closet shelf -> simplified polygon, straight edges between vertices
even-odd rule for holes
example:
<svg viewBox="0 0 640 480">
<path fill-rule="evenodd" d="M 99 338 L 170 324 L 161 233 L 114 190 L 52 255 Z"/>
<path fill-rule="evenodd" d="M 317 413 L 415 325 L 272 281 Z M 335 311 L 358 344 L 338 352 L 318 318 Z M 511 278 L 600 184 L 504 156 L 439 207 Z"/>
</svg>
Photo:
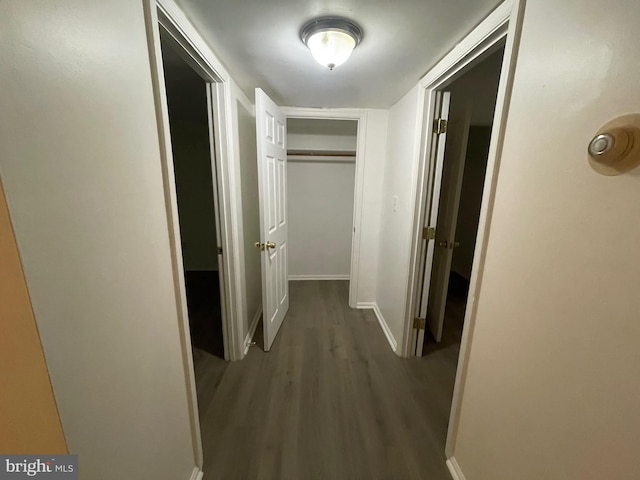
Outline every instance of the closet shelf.
<svg viewBox="0 0 640 480">
<path fill-rule="evenodd" d="M 317 150 L 288 150 L 287 155 L 288 161 L 293 162 L 342 162 L 353 163 L 356 159 L 356 151 Z"/>
</svg>

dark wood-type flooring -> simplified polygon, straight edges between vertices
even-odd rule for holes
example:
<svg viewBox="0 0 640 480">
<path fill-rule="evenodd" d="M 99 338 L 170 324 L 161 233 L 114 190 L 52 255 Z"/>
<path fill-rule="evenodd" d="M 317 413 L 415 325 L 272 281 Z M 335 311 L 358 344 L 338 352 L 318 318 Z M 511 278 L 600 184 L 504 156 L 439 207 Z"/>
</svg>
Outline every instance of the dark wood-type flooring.
<svg viewBox="0 0 640 480">
<path fill-rule="evenodd" d="M 271 351 L 266 353 L 253 346 L 244 360 L 227 364 L 220 381 L 215 381 L 216 374 L 207 375 L 207 362 L 200 361 L 196 374 L 204 453 L 205 480 L 261 479 L 306 480 L 411 479 L 448 480 L 450 476 L 445 465 L 444 448 L 459 345 L 454 342 L 429 350 L 423 358 L 401 359 L 392 352 L 372 311 L 349 309 L 348 304 L 348 281 L 305 281 L 290 283 L 290 309 Z M 214 371 L 218 363 L 208 354 L 205 359 Z"/>
</svg>

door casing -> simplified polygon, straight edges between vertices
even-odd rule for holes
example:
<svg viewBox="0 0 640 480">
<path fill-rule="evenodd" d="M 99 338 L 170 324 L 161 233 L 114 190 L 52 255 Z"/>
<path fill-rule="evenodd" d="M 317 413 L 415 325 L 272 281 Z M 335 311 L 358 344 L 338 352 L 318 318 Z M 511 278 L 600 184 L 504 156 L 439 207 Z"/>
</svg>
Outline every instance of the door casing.
<svg viewBox="0 0 640 480">
<path fill-rule="evenodd" d="M 422 243 L 422 225 L 429 184 L 428 180 L 433 167 L 429 162 L 432 140 L 430 125 L 434 122 L 436 92 L 456 80 L 474 63 L 481 60 L 493 52 L 504 42 L 505 48 L 496 103 L 479 223 L 462 338 L 456 376 L 445 450 L 447 465 L 454 478 L 462 478 L 454 456 L 454 448 L 458 426 L 463 385 L 467 371 L 470 347 L 472 341 L 477 305 L 475 301 L 480 291 L 500 158 L 506 125 L 507 112 L 512 88 L 525 4 L 525 0 L 506 0 L 501 4 L 424 76 L 419 83 L 419 103 L 422 113 L 418 122 L 416 135 L 421 139 L 417 158 L 418 180 L 415 199 L 409 273 L 403 335 L 400 356 L 411 356 L 411 348 L 416 342 L 416 331 L 413 327 L 413 320 L 419 308 L 420 270 L 419 262 Z"/>
<path fill-rule="evenodd" d="M 239 281 L 237 270 L 240 264 L 238 249 L 235 200 L 237 194 L 232 175 L 232 140 L 228 132 L 232 131 L 232 120 L 229 107 L 232 103 L 230 75 L 173 0 L 144 0 L 143 4 L 158 129 L 160 155 L 162 164 L 163 182 L 175 293 L 177 307 L 178 329 L 181 345 L 195 466 L 192 479 L 202 478 L 203 454 L 185 288 L 177 206 L 177 201 L 160 39 L 160 29 L 167 33 L 174 45 L 179 48 L 184 59 L 207 83 L 209 112 L 213 121 L 213 131 L 209 131 L 212 144 L 212 173 L 217 186 L 219 227 L 219 234 L 223 253 L 219 262 L 223 332 L 226 361 L 243 359 L 244 349 L 244 339 L 240 337 L 239 326 L 233 319 L 240 318 L 241 306 L 238 301 Z"/>
</svg>

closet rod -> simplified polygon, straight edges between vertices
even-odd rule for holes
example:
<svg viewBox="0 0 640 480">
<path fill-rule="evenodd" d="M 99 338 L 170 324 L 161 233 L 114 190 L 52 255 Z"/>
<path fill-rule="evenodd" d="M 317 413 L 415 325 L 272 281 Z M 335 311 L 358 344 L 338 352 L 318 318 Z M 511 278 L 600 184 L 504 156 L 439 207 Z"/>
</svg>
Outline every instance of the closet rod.
<svg viewBox="0 0 640 480">
<path fill-rule="evenodd" d="M 350 157 L 356 155 L 356 151 L 334 150 L 297 150 L 291 149 L 286 152 L 290 156 L 310 156 L 333 157 Z"/>
<path fill-rule="evenodd" d="M 312 157 L 292 156 L 288 156 L 287 161 L 291 163 L 356 163 L 356 157 Z"/>
<path fill-rule="evenodd" d="M 288 156 L 288 161 L 295 162 L 338 162 L 351 163 L 355 162 L 356 156 L 356 151 L 320 150 L 288 150 L 287 154 Z"/>
</svg>

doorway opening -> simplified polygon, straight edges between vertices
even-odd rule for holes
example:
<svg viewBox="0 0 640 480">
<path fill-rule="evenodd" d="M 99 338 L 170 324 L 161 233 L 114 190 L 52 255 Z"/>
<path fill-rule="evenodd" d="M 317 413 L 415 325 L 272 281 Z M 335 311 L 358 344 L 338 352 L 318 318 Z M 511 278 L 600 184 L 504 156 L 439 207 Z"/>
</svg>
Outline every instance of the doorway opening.
<svg viewBox="0 0 640 480">
<path fill-rule="evenodd" d="M 198 397 L 205 393 L 212 396 L 226 368 L 222 302 L 224 289 L 220 279 L 219 259 L 220 253 L 219 216 L 217 193 L 218 189 L 214 166 L 215 162 L 210 142 L 210 117 L 208 112 L 207 83 L 183 58 L 179 49 L 173 46 L 166 32 L 161 31 L 161 45 L 173 163 L 182 259 L 182 272 L 184 280 L 190 336 Z M 199 405 L 209 405 L 206 399 L 199 398 Z M 207 387 L 200 385 L 207 378 Z"/>
<path fill-rule="evenodd" d="M 299 118 L 288 118 L 287 123 L 287 184 L 289 224 L 289 252 L 288 281 L 311 280 L 350 280 L 354 218 L 354 204 L 356 169 L 356 155 L 358 122 L 354 120 Z"/>
<path fill-rule="evenodd" d="M 203 460 L 200 420 L 207 412 L 202 406 L 211 404 L 201 394 L 215 391 L 215 379 L 221 379 L 228 360 L 239 358 L 241 354 L 235 324 L 229 320 L 235 313 L 234 265 L 229 260 L 235 251 L 230 225 L 229 177 L 225 169 L 229 162 L 226 135 L 227 116 L 224 99 L 230 88 L 220 73 L 221 67 L 206 61 L 196 43 L 197 34 L 183 29 L 184 19 L 176 12 L 165 9 L 161 3 L 149 0 L 144 5 L 161 163 L 171 265 L 178 322 L 177 329 L 180 339 L 187 400 L 195 465 L 193 476 L 200 479 Z M 209 223 L 204 235 L 197 237 L 195 245 L 190 242 L 192 232 L 185 229 L 195 227 L 189 216 L 201 213 L 193 210 L 194 200 L 187 197 L 195 192 L 197 197 L 208 196 L 204 202 L 208 223 L 214 217 L 214 226 Z M 215 318 L 219 313 L 219 323 L 203 336 L 192 336 L 194 311 L 200 300 Z M 187 300 L 186 273 L 195 270 L 193 265 L 201 265 L 204 272 L 218 272 L 218 286 L 213 280 L 199 291 L 197 279 L 189 285 L 191 301 Z M 224 359 L 207 352 L 207 357 L 215 362 L 217 370 L 209 365 L 202 369 L 198 350 L 215 352 Z M 191 186 L 194 177 L 206 169 L 201 183 Z M 220 323 L 222 330 L 222 350 L 219 337 Z M 196 140 L 189 137 L 198 132 Z M 202 289 L 207 292 L 197 298 Z M 205 304 L 212 301 L 213 296 L 214 306 Z M 211 339 L 212 332 L 217 338 Z"/>
<path fill-rule="evenodd" d="M 437 440 L 444 443 L 444 451 L 450 473 L 455 479 L 462 476 L 455 457 L 455 449 L 463 392 L 469 364 L 470 346 L 473 340 L 478 297 L 480 290 L 487 248 L 491 214 L 496 193 L 496 185 L 517 54 L 517 48 L 522 27 L 523 2 L 516 0 L 501 4 L 425 75 L 420 82 L 418 93 L 422 114 L 418 122 L 420 146 L 417 156 L 417 183 L 407 289 L 407 299 L 401 352 L 405 357 L 427 353 L 426 359 L 416 360 L 420 365 L 433 367 L 431 374 L 441 386 L 434 390 L 439 407 L 438 414 L 441 436 Z M 500 64 L 496 69 L 497 87 L 492 94 L 492 118 L 486 163 L 481 162 L 483 185 L 481 193 L 472 203 L 480 203 L 476 222 L 470 222 L 475 233 L 471 270 L 468 281 L 462 280 L 462 285 L 452 284 L 460 279 L 459 274 L 452 276 L 453 252 L 461 246 L 455 236 L 461 197 L 449 211 L 449 224 L 439 224 L 441 190 L 443 175 L 458 178 L 448 191 L 461 193 L 464 179 L 464 162 L 474 149 L 467 148 L 470 138 L 481 146 L 483 134 L 480 130 L 460 128 L 460 123 L 471 125 L 473 103 L 463 102 L 462 113 L 449 131 L 449 107 L 455 82 L 495 55 Z M 435 249 L 446 250 L 451 263 L 439 262 L 448 268 L 437 267 L 451 277 L 440 283 L 439 294 L 434 296 L 440 299 L 440 308 L 430 307 L 432 314 L 446 311 L 448 294 L 460 298 L 458 337 L 451 348 L 431 347 L 435 352 L 424 349 L 424 342 Z M 458 157 L 458 175 L 444 174 L 444 160 L 448 135 L 459 137 L 457 151 L 449 151 L 449 156 Z M 438 322 L 439 315 L 431 315 L 431 322 L 436 338 L 449 338 L 444 332 L 444 322 Z M 477 104 L 488 96 L 473 91 L 473 87 L 467 87 Z"/>
<path fill-rule="evenodd" d="M 465 368 L 473 323 L 474 300 L 477 293 L 479 264 L 482 258 L 481 251 L 486 242 L 487 206 L 493 195 L 497 145 L 504 129 L 503 117 L 506 106 L 506 91 L 511 80 L 509 69 L 513 44 L 508 42 L 506 24 L 502 25 L 499 36 L 487 37 L 469 58 L 461 57 L 425 84 L 425 121 L 429 128 L 423 135 L 424 183 L 419 185 L 420 199 L 416 206 L 419 213 L 413 257 L 416 267 L 413 290 L 414 294 L 408 299 L 415 317 L 413 335 L 404 338 L 410 342 L 407 346 L 410 355 L 424 356 L 420 363 L 436 380 L 437 412 L 431 412 L 439 419 L 441 439 L 450 471 L 455 472 L 453 449 L 458 422 L 460 383 L 466 373 Z"/>
<path fill-rule="evenodd" d="M 443 425 L 448 425 L 451 414 L 453 392 L 462 342 L 472 268 L 479 222 L 495 109 L 504 51 L 504 45 L 487 57 L 471 65 L 470 69 L 440 90 L 441 106 L 445 108 L 440 116 L 446 116 L 446 104 L 449 100 L 446 132 L 440 135 L 444 152 L 439 192 L 436 184 L 432 192 L 440 197 L 431 201 L 432 208 L 437 210 L 437 218 L 430 214 L 427 223 L 435 226 L 431 267 L 427 266 L 428 259 L 425 253 L 422 283 L 420 287 L 419 318 L 424 318 L 426 325 L 416 336 L 415 355 L 423 358 L 420 362 L 429 363 L 430 373 L 438 378 L 440 401 L 434 414 Z M 442 429 L 442 446 L 446 441 L 446 429 Z"/>
<path fill-rule="evenodd" d="M 419 318 L 425 318 L 426 327 L 416 338 L 416 356 L 422 356 L 451 347 L 452 379 L 455 374 L 462 333 L 480 214 L 492 128 L 505 45 L 501 45 L 497 50 L 485 58 L 471 65 L 470 69 L 437 92 L 441 100 L 441 118 L 446 117 L 446 128 L 439 136 L 435 156 L 442 155 L 441 176 L 434 176 L 434 197 L 431 202 L 431 210 L 425 223 L 435 226 L 433 256 L 425 255 L 421 289 Z M 437 151 L 444 147 L 444 152 Z"/>
<path fill-rule="evenodd" d="M 170 128 L 184 275 L 191 339 L 195 358 L 204 353 L 224 359 L 224 348 L 219 273 L 218 269 L 217 210 L 215 204 L 207 106 L 206 83 L 161 36 L 161 43 Z"/>
<path fill-rule="evenodd" d="M 431 208 L 425 208 L 425 225 L 434 226 L 436 231 L 431 230 L 431 249 L 424 251 L 419 302 L 419 317 L 425 324 L 416 335 L 415 356 L 425 357 L 424 362 L 437 360 L 439 367 L 433 372 L 440 377 L 443 398 L 452 398 L 463 333 L 477 235 L 493 124 L 504 53 L 503 41 L 491 53 L 472 63 L 466 71 L 437 90 L 439 116 L 435 123 L 437 140 L 432 150 L 438 172 L 433 177 L 432 198 L 428 200 Z M 451 401 L 442 401 L 440 415 L 443 422 L 447 422 L 450 416 Z M 438 130 L 440 118 L 446 120 L 446 127 Z"/>
</svg>

